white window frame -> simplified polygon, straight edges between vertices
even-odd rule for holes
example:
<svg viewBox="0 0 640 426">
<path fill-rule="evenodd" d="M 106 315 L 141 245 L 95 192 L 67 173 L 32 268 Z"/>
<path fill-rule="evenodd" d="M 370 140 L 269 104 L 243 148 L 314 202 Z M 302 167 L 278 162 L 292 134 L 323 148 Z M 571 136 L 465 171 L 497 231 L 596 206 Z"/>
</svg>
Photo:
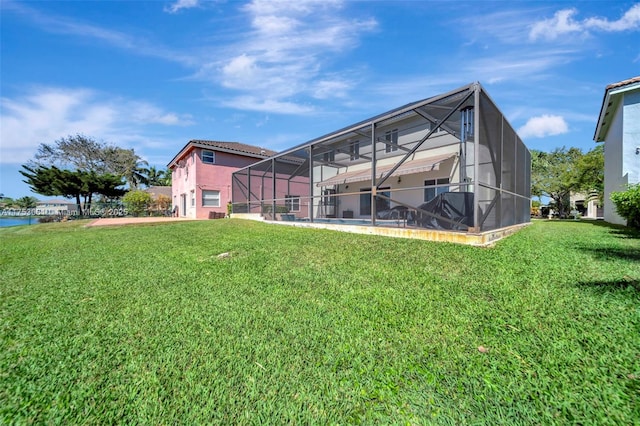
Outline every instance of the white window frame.
<svg viewBox="0 0 640 426">
<path fill-rule="evenodd" d="M 359 147 L 360 149 L 359 141 L 353 141 L 355 142 L 351 142 L 350 147 L 349 145 L 350 159 L 351 161 L 358 160 L 360 156 L 359 155 L 360 152 Z"/>
<path fill-rule="evenodd" d="M 290 212 L 299 212 L 300 210 L 300 196 L 296 195 L 285 195 L 285 206 L 289 211 Z"/>
<path fill-rule="evenodd" d="M 216 154 L 215 156 L 215 151 L 206 150 L 202 150 L 201 153 L 201 160 L 203 164 L 216 164 L 215 160 Z M 207 159 L 204 158 L 207 157 Z"/>
<path fill-rule="evenodd" d="M 448 184 L 450 184 L 450 180 L 447 176 L 446 178 L 440 178 L 428 179 L 424 181 L 424 186 L 441 185 L 448 185 L 446 186 L 442 186 L 430 188 L 425 188 L 424 193 L 424 202 L 427 202 L 433 199 L 442 193 L 449 192 L 449 188 Z M 434 196 L 429 196 L 428 193 L 430 193 Z"/>
<path fill-rule="evenodd" d="M 220 191 L 216 190 L 202 190 L 202 207 L 220 207 Z"/>
<path fill-rule="evenodd" d="M 388 144 L 385 144 L 385 153 L 389 153 L 398 150 L 398 129 L 393 129 L 393 130 L 385 132 L 385 140 Z"/>
</svg>

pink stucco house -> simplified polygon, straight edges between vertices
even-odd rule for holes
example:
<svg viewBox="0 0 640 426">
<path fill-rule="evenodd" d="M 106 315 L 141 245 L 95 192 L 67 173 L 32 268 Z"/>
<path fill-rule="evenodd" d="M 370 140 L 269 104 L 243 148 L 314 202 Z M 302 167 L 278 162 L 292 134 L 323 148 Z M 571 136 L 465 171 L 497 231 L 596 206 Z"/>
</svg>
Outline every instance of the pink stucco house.
<svg viewBox="0 0 640 426">
<path fill-rule="evenodd" d="M 233 172 L 276 154 L 276 152 L 262 148 L 237 142 L 226 142 L 203 140 L 190 140 L 171 161 L 168 166 L 172 171 L 172 202 L 178 216 L 203 219 L 210 218 L 227 212 L 227 203 L 231 201 L 231 177 Z"/>
</svg>

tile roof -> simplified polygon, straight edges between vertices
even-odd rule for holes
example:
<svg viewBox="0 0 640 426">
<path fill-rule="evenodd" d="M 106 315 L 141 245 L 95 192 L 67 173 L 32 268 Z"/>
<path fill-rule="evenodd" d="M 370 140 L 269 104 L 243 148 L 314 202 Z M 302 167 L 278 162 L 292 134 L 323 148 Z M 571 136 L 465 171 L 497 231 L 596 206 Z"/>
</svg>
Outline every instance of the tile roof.
<svg viewBox="0 0 640 426">
<path fill-rule="evenodd" d="M 625 86 L 629 84 L 640 82 L 640 76 L 638 76 L 632 78 L 615 83 L 610 84 L 606 87 L 606 91 L 611 89 Z"/>
<path fill-rule="evenodd" d="M 593 139 L 597 142 L 603 142 L 605 139 L 610 127 L 612 117 L 619 105 L 620 93 L 629 90 L 635 90 L 637 89 L 636 85 L 640 83 L 640 76 L 636 76 L 622 81 L 610 84 L 606 86 L 602 103 Z M 627 89 L 626 86 L 632 86 Z"/>
<path fill-rule="evenodd" d="M 269 157 L 276 154 L 278 152 L 255 146 L 241 143 L 237 142 L 228 142 L 205 140 L 191 140 L 190 143 L 220 148 L 228 150 L 242 152 L 257 155 L 262 155 L 266 157 Z"/>
<path fill-rule="evenodd" d="M 278 152 L 252 145 L 236 142 L 231 142 L 207 140 L 190 140 L 169 163 L 169 167 L 189 150 L 188 148 L 195 146 L 200 147 L 209 147 L 214 149 L 216 148 L 223 151 L 232 152 L 236 152 L 240 154 L 247 154 L 252 157 L 256 157 L 260 159 L 265 159 L 274 155 Z"/>
</svg>

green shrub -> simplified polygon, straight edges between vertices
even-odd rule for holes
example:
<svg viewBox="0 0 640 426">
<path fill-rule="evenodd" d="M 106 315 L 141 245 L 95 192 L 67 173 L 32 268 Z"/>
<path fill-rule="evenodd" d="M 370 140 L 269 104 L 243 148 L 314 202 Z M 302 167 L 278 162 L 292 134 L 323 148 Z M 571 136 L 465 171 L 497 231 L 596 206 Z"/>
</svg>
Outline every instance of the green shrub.
<svg viewBox="0 0 640 426">
<path fill-rule="evenodd" d="M 619 215 L 627 220 L 627 226 L 640 229 L 640 184 L 631 184 L 626 191 L 612 192 L 610 197 L 614 204 L 617 212 Z"/>
<path fill-rule="evenodd" d="M 40 217 L 39 219 L 39 223 L 51 223 L 56 221 L 57 219 L 57 217 L 52 215 L 47 215 L 49 216 Z"/>
<path fill-rule="evenodd" d="M 131 191 L 124 195 L 122 199 L 123 202 L 127 208 L 134 216 L 138 216 L 142 213 L 148 210 L 153 201 L 152 196 L 148 193 L 144 191 L 137 190 L 135 191 Z"/>
</svg>

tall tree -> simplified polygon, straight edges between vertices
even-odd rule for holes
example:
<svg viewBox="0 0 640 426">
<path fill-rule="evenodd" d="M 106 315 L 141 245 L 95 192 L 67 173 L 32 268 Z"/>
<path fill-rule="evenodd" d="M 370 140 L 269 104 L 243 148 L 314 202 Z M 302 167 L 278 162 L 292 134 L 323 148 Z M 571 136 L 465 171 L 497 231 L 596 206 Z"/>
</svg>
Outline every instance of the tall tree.
<svg viewBox="0 0 640 426">
<path fill-rule="evenodd" d="M 50 167 L 31 167 L 23 164 L 23 169 L 19 172 L 27 179 L 23 181 L 28 184 L 34 192 L 47 196 L 62 196 L 68 198 L 75 198 L 78 211 L 81 216 L 85 208 L 90 206 L 92 194 L 96 193 L 111 197 L 118 195 L 122 195 L 125 191 L 118 187 L 124 185 L 122 178 L 111 174 L 103 174 L 99 175 L 94 172 L 88 172 L 80 170 L 74 171 L 60 169 L 54 166 Z M 82 197 L 85 203 L 80 202 Z"/>
<path fill-rule="evenodd" d="M 16 204 L 19 208 L 26 209 L 35 208 L 37 204 L 38 200 L 36 198 L 29 196 L 24 196 L 26 197 L 22 197 L 15 200 L 15 206 Z"/>
<path fill-rule="evenodd" d="M 166 181 L 165 180 L 165 176 L 166 172 L 163 170 L 159 170 L 154 166 L 152 166 L 147 169 L 147 184 L 150 186 L 164 186 Z"/>
<path fill-rule="evenodd" d="M 556 149 L 549 153 L 540 151 L 532 151 L 532 175 L 531 179 L 532 195 L 540 196 L 545 195 L 552 199 L 560 217 L 566 217 L 569 209 L 569 200 L 571 192 L 580 191 L 579 176 L 579 172 L 577 164 L 583 155 L 580 149 L 572 147 L 568 149 L 563 147 Z"/>
<path fill-rule="evenodd" d="M 164 176 L 162 180 L 162 185 L 167 186 L 171 186 L 172 184 L 172 169 L 168 168 L 164 171 Z"/>
<path fill-rule="evenodd" d="M 106 160 L 109 166 L 109 171 L 124 177 L 131 189 L 135 190 L 141 185 L 147 185 L 147 169 L 148 163 L 135 153 L 133 149 L 125 149 L 113 147 L 109 147 L 105 152 Z"/>
<path fill-rule="evenodd" d="M 81 134 L 60 139 L 51 144 L 40 144 L 33 160 L 27 164 L 30 168 L 47 167 L 54 166 L 59 169 L 67 169 L 88 172 L 94 172 L 99 175 L 110 173 L 124 177 L 131 188 L 136 188 L 140 185 L 146 183 L 146 169 L 147 163 L 131 149 L 126 149 L 100 142 Z"/>
<path fill-rule="evenodd" d="M 12 198 L 3 196 L 1 197 L 0 198 L 0 208 L 9 208 L 15 204 L 15 202 Z"/>
<path fill-rule="evenodd" d="M 110 147 L 104 143 L 98 142 L 91 138 L 81 134 L 75 135 L 60 139 L 51 144 L 41 143 L 34 157 L 35 159 L 30 166 L 55 166 L 62 169 L 71 169 L 89 171 L 93 170 L 97 173 L 105 173 L 111 171 L 106 156 L 106 152 Z"/>
<path fill-rule="evenodd" d="M 576 165 L 577 177 L 577 186 L 580 191 L 592 196 L 597 197 L 600 203 L 603 204 L 604 186 L 604 144 L 598 144 L 596 147 L 585 154 L 579 159 Z"/>
</svg>

